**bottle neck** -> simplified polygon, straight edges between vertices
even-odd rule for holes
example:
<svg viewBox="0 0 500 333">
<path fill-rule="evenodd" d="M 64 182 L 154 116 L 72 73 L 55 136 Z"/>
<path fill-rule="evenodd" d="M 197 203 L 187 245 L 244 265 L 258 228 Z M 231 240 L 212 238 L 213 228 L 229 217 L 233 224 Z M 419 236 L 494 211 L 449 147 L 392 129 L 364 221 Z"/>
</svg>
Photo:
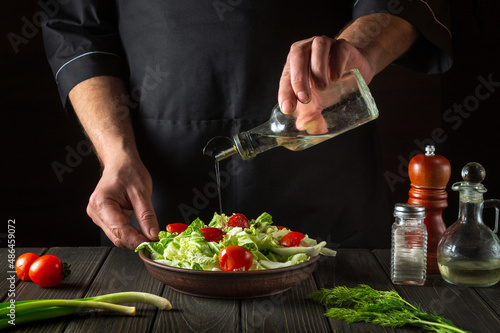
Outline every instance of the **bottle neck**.
<svg viewBox="0 0 500 333">
<path fill-rule="evenodd" d="M 470 193 L 462 193 L 461 191 L 460 196 L 459 221 L 462 223 L 483 223 L 482 219 L 482 215 L 483 207 L 484 203 L 482 194 L 478 194 L 470 195 Z"/>
<path fill-rule="evenodd" d="M 238 152 L 244 160 L 250 159 L 263 152 L 278 146 L 277 136 L 275 134 L 274 137 L 269 129 L 271 125 L 269 121 L 248 131 L 244 131 L 234 136 L 234 141 L 236 148 Z"/>
</svg>

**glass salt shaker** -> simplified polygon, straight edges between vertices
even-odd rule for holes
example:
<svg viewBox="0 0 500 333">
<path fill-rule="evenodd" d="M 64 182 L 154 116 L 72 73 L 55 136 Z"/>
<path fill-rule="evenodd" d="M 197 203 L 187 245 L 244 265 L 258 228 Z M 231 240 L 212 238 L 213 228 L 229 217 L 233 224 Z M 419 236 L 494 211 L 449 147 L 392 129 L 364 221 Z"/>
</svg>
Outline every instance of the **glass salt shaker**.
<svg viewBox="0 0 500 333">
<path fill-rule="evenodd" d="M 395 205 L 394 213 L 395 219 L 392 228 L 391 267 L 391 279 L 394 284 L 403 284 L 424 285 L 426 277 L 427 237 L 427 230 L 424 223 L 425 213 L 425 208 L 423 205 L 410 203 L 400 203 Z"/>
</svg>

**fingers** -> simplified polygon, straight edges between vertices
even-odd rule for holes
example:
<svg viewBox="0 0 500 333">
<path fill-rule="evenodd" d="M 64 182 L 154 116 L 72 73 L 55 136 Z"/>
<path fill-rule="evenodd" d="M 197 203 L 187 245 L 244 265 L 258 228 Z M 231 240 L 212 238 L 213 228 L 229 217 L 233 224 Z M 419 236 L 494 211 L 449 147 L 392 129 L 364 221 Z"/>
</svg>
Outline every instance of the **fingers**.
<svg viewBox="0 0 500 333">
<path fill-rule="evenodd" d="M 295 109 L 297 101 L 304 103 L 308 103 L 310 99 L 309 69 L 311 43 L 312 39 L 294 43 L 291 48 L 287 58 L 287 61 L 284 67 L 280 83 L 278 94 L 278 102 L 283 113 L 292 113 Z"/>
<path fill-rule="evenodd" d="M 367 84 L 369 83 L 375 74 L 375 71 L 366 57 L 360 50 L 345 40 L 343 39 L 337 39 L 332 47 L 330 58 L 329 73 L 330 79 L 333 81 L 339 79 L 345 72 L 354 68 L 358 69 Z"/>
<path fill-rule="evenodd" d="M 117 202 L 109 198 L 103 197 L 100 193 L 94 192 L 90 199 L 89 204 L 87 208 L 87 212 L 94 222 L 97 225 L 103 230 L 108 238 L 118 247 L 125 247 L 131 249 L 135 249 L 139 244 L 149 240 L 144 235 L 140 234 L 137 229 L 131 226 L 129 218 L 122 212 L 122 209 Z"/>
<path fill-rule="evenodd" d="M 131 202 L 134 208 L 135 215 L 139 225 L 141 231 L 149 240 L 154 241 L 158 239 L 159 228 L 157 218 L 152 205 L 151 198 L 148 196 L 140 193 L 136 193 L 135 195 L 131 196 Z"/>
<path fill-rule="evenodd" d="M 310 72 L 311 82 L 314 87 L 320 90 L 325 89 L 328 85 L 330 80 L 329 73 L 329 63 L 330 53 L 334 40 L 324 36 L 319 37 L 315 37 L 312 41 L 311 51 L 310 68 Z"/>
<path fill-rule="evenodd" d="M 328 127 L 326 121 L 321 113 L 321 110 L 313 109 L 303 111 L 298 108 L 296 113 L 298 113 L 296 123 L 297 129 L 300 131 L 305 131 L 309 134 L 313 135 L 317 135 L 324 134 L 328 132 Z"/>
<path fill-rule="evenodd" d="M 290 75 L 290 66 L 288 61 L 285 66 L 279 83 L 278 100 L 279 105 L 282 112 L 286 114 L 294 113 L 296 106 L 296 97 L 291 84 Z"/>
<path fill-rule="evenodd" d="M 340 78 L 346 70 L 346 66 L 350 58 L 350 54 L 349 50 L 345 45 L 343 40 L 337 40 L 332 47 L 332 55 L 329 60 L 329 69 L 328 73 L 330 80 L 334 81 Z"/>
<path fill-rule="evenodd" d="M 294 43 L 291 48 L 285 65 L 283 70 L 278 93 L 278 101 L 282 112 L 287 114 L 294 112 L 298 102 L 306 104 L 311 100 L 311 88 L 322 90 L 328 86 L 330 80 L 329 73 L 329 61 L 331 48 L 335 41 L 325 36 L 312 38 Z"/>
<path fill-rule="evenodd" d="M 309 73 L 311 53 L 311 42 L 309 41 L 295 43 L 292 47 L 288 57 L 290 77 L 290 82 L 293 90 L 298 101 L 305 103 L 309 102 L 311 93 L 309 82 Z"/>
<path fill-rule="evenodd" d="M 134 249 L 142 242 L 157 240 L 159 229 L 157 219 L 151 202 L 152 184 L 150 175 L 142 165 L 121 165 L 116 169 L 112 167 L 106 168 L 101 179 L 89 201 L 87 212 L 94 222 L 105 232 L 107 236 L 116 246 Z M 140 231 L 130 225 L 130 217 L 133 212 L 136 216 Z"/>
</svg>

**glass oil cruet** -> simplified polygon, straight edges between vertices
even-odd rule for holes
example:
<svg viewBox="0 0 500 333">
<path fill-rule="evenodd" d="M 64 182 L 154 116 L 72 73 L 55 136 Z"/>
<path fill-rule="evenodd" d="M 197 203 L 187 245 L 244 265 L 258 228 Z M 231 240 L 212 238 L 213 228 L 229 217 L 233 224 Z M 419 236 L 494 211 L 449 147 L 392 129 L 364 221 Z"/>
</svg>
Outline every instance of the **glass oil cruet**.
<svg viewBox="0 0 500 333">
<path fill-rule="evenodd" d="M 497 235 L 500 201 L 495 199 L 483 200 L 483 195 L 487 190 L 481 182 L 485 179 L 485 169 L 479 163 L 471 162 L 464 166 L 462 172 L 463 182 L 457 182 L 451 187 L 455 191 L 459 191 L 460 208 L 458 220 L 446 230 L 438 245 L 437 258 L 440 272 L 444 280 L 453 284 L 471 287 L 485 287 L 495 285 L 500 279 L 500 241 Z M 482 220 L 483 207 L 492 207 L 496 209 L 495 229 L 492 231 Z"/>
<path fill-rule="evenodd" d="M 204 154 L 214 157 L 219 161 L 238 153 L 244 160 L 248 160 L 265 151 L 280 146 L 293 151 L 301 151 L 362 125 L 377 118 L 379 113 L 370 91 L 363 78 L 357 69 L 350 69 L 340 79 L 333 81 L 323 90 L 312 89 L 310 100 L 307 104 L 298 103 L 295 111 L 291 114 L 283 114 L 278 104 L 273 108 L 270 119 L 266 122 L 252 129 L 234 135 L 232 147 L 224 148 L 215 145 L 221 141 L 209 142 L 204 150 Z"/>
</svg>

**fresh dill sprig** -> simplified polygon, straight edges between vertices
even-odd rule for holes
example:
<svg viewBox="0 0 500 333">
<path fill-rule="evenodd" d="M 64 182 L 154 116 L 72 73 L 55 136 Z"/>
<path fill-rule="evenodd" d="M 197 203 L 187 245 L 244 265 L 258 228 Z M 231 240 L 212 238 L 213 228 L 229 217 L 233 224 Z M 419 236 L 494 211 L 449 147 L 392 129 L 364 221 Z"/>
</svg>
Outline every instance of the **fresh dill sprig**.
<svg viewBox="0 0 500 333">
<path fill-rule="evenodd" d="M 366 322 L 388 327 L 400 327 L 406 325 L 411 325 L 420 327 L 430 331 L 441 333 L 448 333 L 455 332 L 464 333 L 468 332 L 457 327 L 449 320 L 434 313 L 428 313 L 413 305 L 405 300 L 395 291 L 382 291 L 376 290 L 366 285 L 361 285 L 351 288 L 341 286 L 329 289 L 322 289 L 314 292 L 309 295 L 311 299 L 326 306 L 332 307 L 324 315 L 339 320 L 344 320 L 349 323 L 360 322 Z"/>
</svg>

